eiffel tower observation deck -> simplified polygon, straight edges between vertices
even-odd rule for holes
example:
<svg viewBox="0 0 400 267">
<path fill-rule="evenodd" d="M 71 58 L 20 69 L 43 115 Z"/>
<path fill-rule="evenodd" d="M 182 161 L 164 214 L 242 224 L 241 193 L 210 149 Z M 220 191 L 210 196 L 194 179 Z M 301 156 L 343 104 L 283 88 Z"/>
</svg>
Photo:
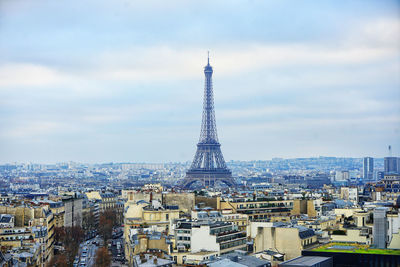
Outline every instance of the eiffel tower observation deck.
<svg viewBox="0 0 400 267">
<path fill-rule="evenodd" d="M 202 123 L 199 141 L 197 145 L 197 150 L 190 168 L 187 172 L 185 177 L 182 182 L 181 187 L 187 189 L 200 183 L 204 187 L 213 187 L 219 182 L 226 184 L 228 186 L 236 186 L 231 172 L 227 167 L 220 148 L 220 144 L 218 140 L 215 116 L 213 95 L 212 78 L 213 70 L 209 62 L 209 56 L 208 58 L 208 62 L 204 69 L 205 77 Z"/>
</svg>

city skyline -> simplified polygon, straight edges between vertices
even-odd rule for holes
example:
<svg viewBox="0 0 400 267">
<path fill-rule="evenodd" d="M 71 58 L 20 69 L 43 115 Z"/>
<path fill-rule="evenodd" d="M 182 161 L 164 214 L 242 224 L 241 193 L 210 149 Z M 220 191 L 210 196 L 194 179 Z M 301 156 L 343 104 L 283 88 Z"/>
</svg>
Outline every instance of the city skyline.
<svg viewBox="0 0 400 267">
<path fill-rule="evenodd" d="M 400 50 L 400 4 L 395 1 L 356 1 L 338 4 L 333 1 L 318 3 L 306 1 L 301 4 L 288 1 L 276 2 L 237 1 L 229 7 L 220 2 L 205 1 L 201 3 L 174 1 L 169 2 L 151 1 L 144 3 L 117 1 L 112 5 L 105 1 L 89 1 L 77 6 L 67 1 L 3 1 L 0 5 L 0 33 L 5 41 L 0 42 L 0 163 L 23 162 L 47 163 L 72 161 L 79 162 L 186 162 L 192 160 L 201 122 L 203 79 L 201 72 L 209 49 L 215 74 L 214 85 L 217 125 L 226 161 L 235 160 L 265 160 L 277 157 L 286 158 L 323 156 L 352 157 L 388 157 L 387 145 L 393 146 L 393 156 L 400 156 Z"/>
</svg>

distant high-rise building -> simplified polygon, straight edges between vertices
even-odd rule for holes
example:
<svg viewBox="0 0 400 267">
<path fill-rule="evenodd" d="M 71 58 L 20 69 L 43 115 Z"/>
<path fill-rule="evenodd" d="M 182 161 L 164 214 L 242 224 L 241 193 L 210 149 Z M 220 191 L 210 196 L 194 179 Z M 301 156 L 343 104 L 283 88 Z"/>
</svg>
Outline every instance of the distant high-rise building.
<svg viewBox="0 0 400 267">
<path fill-rule="evenodd" d="M 379 207 L 374 210 L 373 215 L 374 222 L 373 229 L 373 239 L 374 245 L 375 247 L 383 249 L 387 247 L 387 237 L 388 227 L 387 212 L 387 208 L 385 207 Z"/>
<path fill-rule="evenodd" d="M 371 157 L 364 157 L 363 162 L 363 179 L 369 180 L 373 179 L 374 165 L 374 159 Z"/>
<path fill-rule="evenodd" d="M 385 157 L 384 160 L 384 170 L 385 174 L 390 173 L 396 173 L 400 171 L 400 158 L 396 157 Z"/>
</svg>

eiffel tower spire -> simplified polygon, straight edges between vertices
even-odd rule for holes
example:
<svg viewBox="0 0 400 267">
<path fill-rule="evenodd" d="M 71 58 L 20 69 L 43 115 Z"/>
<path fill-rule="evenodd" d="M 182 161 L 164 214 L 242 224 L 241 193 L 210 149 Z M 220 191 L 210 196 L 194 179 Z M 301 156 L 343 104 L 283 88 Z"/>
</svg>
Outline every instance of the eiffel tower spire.
<svg viewBox="0 0 400 267">
<path fill-rule="evenodd" d="M 198 181 L 201 182 L 204 187 L 210 186 L 214 186 L 216 181 L 220 181 L 232 187 L 235 184 L 230 171 L 227 167 L 220 148 L 220 144 L 218 140 L 215 116 L 212 80 L 213 69 L 210 64 L 209 59 L 209 52 L 208 55 L 207 64 L 204 68 L 205 80 L 203 107 L 202 122 L 199 141 L 197 145 L 197 150 L 190 168 L 187 172 L 182 184 L 182 188 L 189 188 L 194 183 Z"/>
<path fill-rule="evenodd" d="M 208 64 L 204 67 L 205 79 L 205 86 L 203 104 L 203 113 L 201 129 L 199 143 L 218 143 L 215 115 L 213 94 L 212 79 L 213 70 L 209 63 L 209 56 L 208 58 Z"/>
</svg>

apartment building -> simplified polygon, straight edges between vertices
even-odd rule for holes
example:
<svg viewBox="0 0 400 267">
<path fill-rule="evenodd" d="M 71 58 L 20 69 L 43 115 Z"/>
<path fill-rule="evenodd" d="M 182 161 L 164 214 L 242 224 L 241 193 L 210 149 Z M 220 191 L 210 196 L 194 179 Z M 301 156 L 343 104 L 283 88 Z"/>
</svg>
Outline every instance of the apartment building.
<svg viewBox="0 0 400 267">
<path fill-rule="evenodd" d="M 288 260 L 297 257 L 301 256 L 302 250 L 311 246 L 317 243 L 317 237 L 314 230 L 302 226 L 294 225 L 295 226 L 279 223 L 275 223 L 271 226 L 269 222 L 264 225 L 261 224 L 257 225 L 257 233 L 254 240 L 254 252 L 260 252 L 265 250 L 269 250 L 277 252 L 284 255 L 284 260 Z"/>
<path fill-rule="evenodd" d="M 133 260 L 135 255 L 141 254 L 153 251 L 158 253 L 156 254 L 162 254 L 167 255 L 171 253 L 172 243 L 169 238 L 165 233 L 154 231 L 148 228 L 146 229 L 141 229 L 130 229 L 129 234 L 126 240 L 125 247 L 126 258 L 128 259 L 129 264 L 133 264 Z"/>
<path fill-rule="evenodd" d="M 67 227 L 78 226 L 82 226 L 82 215 L 83 199 L 82 197 L 72 196 L 64 196 L 62 199 L 64 206 L 65 213 L 64 214 L 64 226 Z"/>
<path fill-rule="evenodd" d="M 240 250 L 238 249 L 246 250 L 246 231 L 240 231 L 236 225 L 230 222 L 214 221 L 178 221 L 175 226 L 175 238 L 176 250 L 181 251 L 190 250 L 192 254 L 202 251 L 213 251 L 218 253 L 218 255 L 226 253 L 235 250 Z"/>
<path fill-rule="evenodd" d="M 293 207 L 293 200 L 273 200 L 266 198 L 258 198 L 254 199 L 244 198 L 234 198 L 236 199 L 225 200 L 221 200 L 219 204 L 219 209 L 224 210 L 232 210 L 233 213 L 239 213 L 248 215 L 248 219 L 251 221 L 253 220 L 266 219 L 270 218 L 274 216 L 289 216 Z"/>
</svg>

